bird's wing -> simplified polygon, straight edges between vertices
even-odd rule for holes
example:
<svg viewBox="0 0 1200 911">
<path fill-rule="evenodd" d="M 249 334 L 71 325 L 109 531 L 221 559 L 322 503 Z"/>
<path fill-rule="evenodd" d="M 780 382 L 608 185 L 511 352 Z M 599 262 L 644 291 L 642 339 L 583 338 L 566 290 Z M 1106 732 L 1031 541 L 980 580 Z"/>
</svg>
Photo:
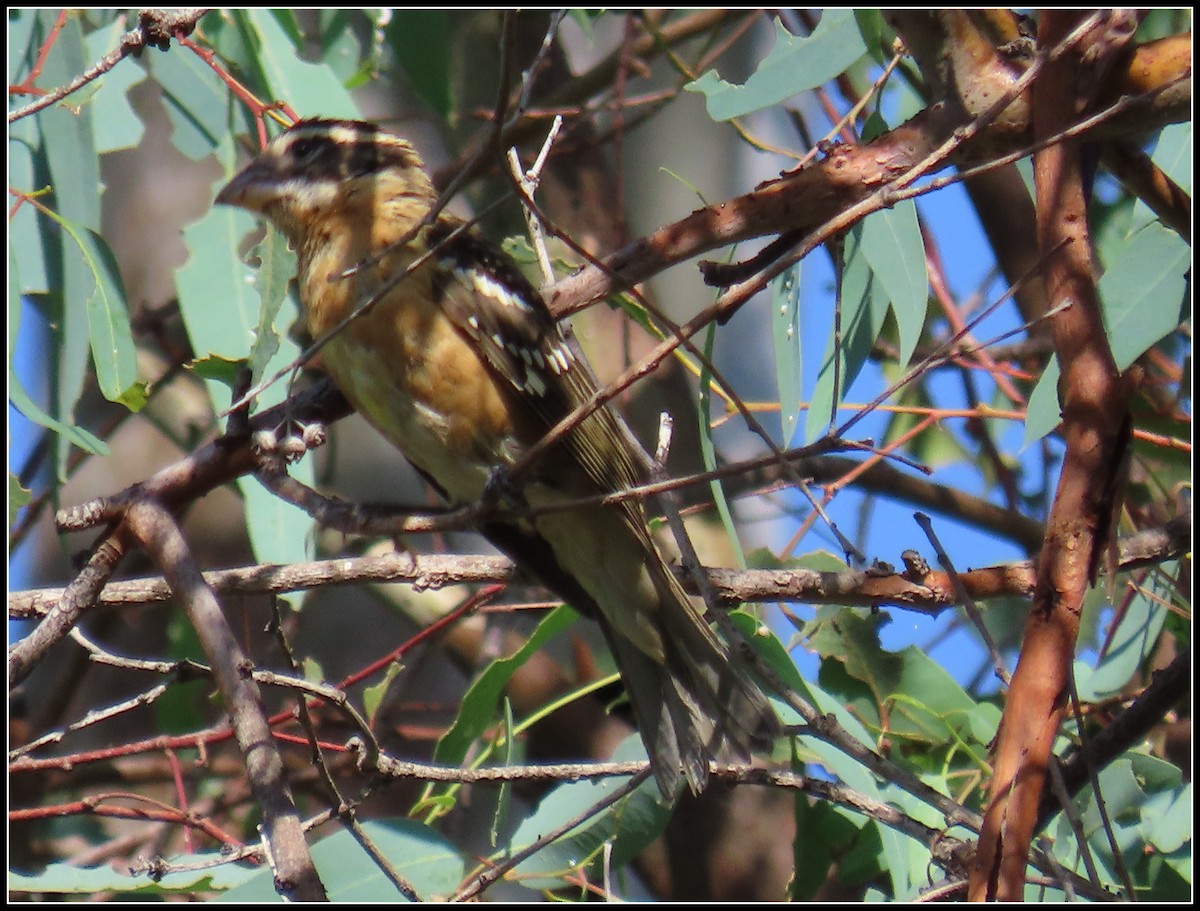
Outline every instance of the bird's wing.
<svg viewBox="0 0 1200 911">
<path fill-rule="evenodd" d="M 434 283 L 435 297 L 457 327 L 474 341 L 494 371 L 512 387 L 521 406 L 532 420 L 535 438 L 541 437 L 596 394 L 598 384 L 589 366 L 565 339 L 536 289 L 501 251 L 447 215 L 430 227 L 429 242 L 437 267 Z M 619 491 L 636 485 L 641 480 L 623 430 L 609 408 L 600 406 L 567 435 L 561 444 L 582 468 L 597 492 Z M 570 476 L 569 472 L 550 471 L 550 475 Z"/>
</svg>

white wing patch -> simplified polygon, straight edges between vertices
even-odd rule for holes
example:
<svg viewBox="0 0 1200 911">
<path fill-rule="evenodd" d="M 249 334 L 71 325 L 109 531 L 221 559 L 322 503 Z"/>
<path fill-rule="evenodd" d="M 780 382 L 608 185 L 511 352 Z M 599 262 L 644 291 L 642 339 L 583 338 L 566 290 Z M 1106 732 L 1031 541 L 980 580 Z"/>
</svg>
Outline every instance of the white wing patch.
<svg viewBox="0 0 1200 911">
<path fill-rule="evenodd" d="M 514 293 L 483 271 L 456 266 L 453 271 L 461 281 L 480 295 L 505 306 L 514 308 L 524 312 L 532 312 L 531 306 L 518 294 Z"/>
<path fill-rule="evenodd" d="M 494 345 L 494 350 L 505 353 L 507 366 L 502 369 L 512 383 L 531 395 L 544 396 L 550 387 L 543 373 L 547 368 L 557 377 L 569 372 L 574 356 L 557 332 L 548 333 L 537 345 L 517 342 L 496 330 L 492 320 L 471 313 L 465 321 L 481 343 Z M 482 299 L 498 306 L 500 312 L 509 311 L 510 315 L 499 321 L 501 325 L 509 320 L 541 317 L 541 313 L 520 293 L 511 289 L 485 270 L 472 268 L 445 260 L 443 264 L 460 284 Z M 522 316 L 514 318 L 510 311 L 517 311 Z"/>
<path fill-rule="evenodd" d="M 564 345 L 555 345 L 551 350 L 548 362 L 552 371 L 557 375 L 561 375 L 565 373 L 569 370 L 569 362 L 573 359 L 570 350 Z"/>
</svg>

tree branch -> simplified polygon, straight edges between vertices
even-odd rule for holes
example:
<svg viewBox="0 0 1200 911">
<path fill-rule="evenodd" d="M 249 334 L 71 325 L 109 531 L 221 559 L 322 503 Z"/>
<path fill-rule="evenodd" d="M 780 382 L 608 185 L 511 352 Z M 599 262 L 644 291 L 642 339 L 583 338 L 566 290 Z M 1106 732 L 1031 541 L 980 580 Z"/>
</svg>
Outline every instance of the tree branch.
<svg viewBox="0 0 1200 911">
<path fill-rule="evenodd" d="M 263 710 L 260 693 L 249 672 L 251 664 L 230 630 L 212 589 L 206 584 L 171 513 L 152 500 L 142 500 L 131 507 L 125 519 L 131 533 L 162 570 L 175 597 L 179 599 L 212 666 L 212 673 L 230 713 L 234 733 L 243 754 L 248 778 L 263 815 L 263 831 L 280 893 L 296 901 L 327 901 L 327 896 L 316 870 L 284 774 L 284 766 Z"/>
</svg>

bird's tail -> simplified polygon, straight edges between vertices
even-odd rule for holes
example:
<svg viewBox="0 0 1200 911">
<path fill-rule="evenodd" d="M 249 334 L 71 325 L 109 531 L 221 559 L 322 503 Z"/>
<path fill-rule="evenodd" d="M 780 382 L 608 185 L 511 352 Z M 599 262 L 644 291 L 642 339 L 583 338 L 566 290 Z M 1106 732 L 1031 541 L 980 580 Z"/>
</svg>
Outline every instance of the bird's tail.
<svg viewBox="0 0 1200 911">
<path fill-rule="evenodd" d="M 663 646 L 663 661 L 651 655 L 620 630 L 603 623 L 608 642 L 625 683 L 660 791 L 669 798 L 677 792 L 681 768 L 691 792 L 699 794 L 707 782 L 709 760 L 728 762 L 747 761 L 753 748 L 766 748 L 781 729 L 773 708 L 742 662 L 716 635 L 664 563 L 650 569 L 662 603 L 656 615 Z"/>
<path fill-rule="evenodd" d="M 699 793 L 706 783 L 709 761 L 730 762 L 748 760 L 752 748 L 767 746 L 780 728 L 769 702 L 744 665 L 716 635 L 662 559 L 645 528 L 631 510 L 553 511 L 537 518 L 537 534 L 515 524 L 497 523 L 483 526 L 488 538 L 576 608 L 600 622 L 624 683 L 661 792 L 670 799 L 677 793 L 681 770 L 692 792 Z"/>
</svg>

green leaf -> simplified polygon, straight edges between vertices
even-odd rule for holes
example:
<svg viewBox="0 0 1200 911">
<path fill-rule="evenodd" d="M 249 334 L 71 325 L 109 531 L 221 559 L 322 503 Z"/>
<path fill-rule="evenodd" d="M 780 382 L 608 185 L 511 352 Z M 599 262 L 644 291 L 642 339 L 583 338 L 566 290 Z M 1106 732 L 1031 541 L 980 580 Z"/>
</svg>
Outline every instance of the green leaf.
<svg viewBox="0 0 1200 911">
<path fill-rule="evenodd" d="M 473 742 L 484 734 L 493 721 L 509 680 L 530 656 L 552 638 L 575 623 L 579 616 L 569 607 L 560 607 L 544 617 L 526 642 L 512 655 L 492 662 L 479 676 L 466 693 L 456 720 L 438 742 L 434 755 L 434 762 L 456 766 L 464 760 Z"/>
<path fill-rule="evenodd" d="M 332 68 L 324 63 L 309 63 L 298 56 L 289 36 L 275 16 L 265 8 L 250 8 L 239 13 L 256 35 L 260 66 L 267 94 L 272 98 L 288 101 L 300 116 L 319 116 L 356 119 L 361 116 L 358 107 Z"/>
<path fill-rule="evenodd" d="M 296 16 L 295 10 L 288 8 L 275 8 L 270 11 L 277 23 L 281 32 L 285 34 L 287 39 L 292 45 L 293 52 L 300 56 L 305 49 L 305 37 Z M 339 23 L 344 27 L 345 23 Z"/>
<path fill-rule="evenodd" d="M 976 703 L 958 684 L 944 668 L 915 646 L 909 646 L 900 652 L 901 672 L 892 693 L 887 695 L 889 731 L 898 736 L 921 742 L 932 748 L 939 749 L 947 746 L 956 753 L 965 748 L 970 749 L 970 762 L 981 769 L 985 767 L 987 739 L 977 740 L 974 735 L 971 713 L 976 709 Z"/>
<path fill-rule="evenodd" d="M 513 872 L 526 886 L 536 889 L 554 889 L 564 886 L 564 874 L 601 857 L 601 849 L 607 842 L 613 846 L 609 861 L 617 870 L 629 863 L 662 833 L 670 816 L 670 806 L 665 804 L 653 779 L 647 779 L 630 794 L 579 825 L 517 866 Z M 502 851 L 501 856 L 514 853 L 582 814 L 627 783 L 629 777 L 613 777 L 598 780 L 566 783 L 552 789 L 518 828 Z M 613 756 L 614 761 L 645 760 L 646 754 L 639 736 L 633 735 L 621 744 Z"/>
<path fill-rule="evenodd" d="M 1119 369 L 1124 370 L 1154 344 L 1174 332 L 1186 317 L 1188 304 L 1186 292 L 1190 265 L 1190 249 L 1174 234 L 1155 221 L 1134 234 L 1117 254 L 1098 285 L 1109 342 Z M 1048 364 L 1029 398 L 1024 439 L 1026 445 L 1040 439 L 1055 429 L 1062 420 L 1058 393 L 1060 370 L 1056 356 Z"/>
<path fill-rule="evenodd" d="M 509 767 L 518 762 L 518 739 L 515 735 L 517 726 L 513 713 L 511 700 L 506 696 L 503 700 L 503 711 L 501 723 L 497 732 L 496 739 L 502 751 L 500 761 L 502 766 Z M 505 826 L 510 810 L 513 792 L 513 781 L 501 781 L 497 790 L 496 804 L 488 834 L 490 847 L 495 848 L 499 842 L 501 830 Z"/>
<path fill-rule="evenodd" d="M 354 11 L 328 8 L 318 11 L 315 38 L 321 42 L 320 58 L 323 63 L 329 66 L 344 86 L 352 88 L 365 83 L 373 74 L 379 63 L 378 57 L 382 39 L 377 19 L 381 18 L 379 11 L 367 10 Z M 366 19 L 370 29 L 369 34 L 363 39 L 358 23 L 362 18 Z"/>
<path fill-rule="evenodd" d="M 363 691 L 363 706 L 369 723 L 375 725 L 375 715 L 392 683 L 398 678 L 403 668 L 402 664 L 398 661 L 393 661 L 387 668 L 383 677 L 378 684 L 365 687 Z"/>
<path fill-rule="evenodd" d="M 146 385 L 137 381 L 137 358 L 128 316 L 124 286 L 115 260 L 107 244 L 99 234 L 71 223 L 53 212 L 46 212 L 77 245 L 75 250 L 92 282 L 92 288 L 84 298 L 91 351 L 100 391 L 108 400 L 124 404 L 135 413 L 146 403 Z"/>
<path fill-rule="evenodd" d="M 378 851 L 415 890 L 423 901 L 444 900 L 452 896 L 465 874 L 465 864 L 461 853 L 447 840 L 433 829 L 412 820 L 394 818 L 361 823 L 362 829 Z M 312 856 L 318 873 L 331 901 L 342 903 L 372 903 L 407 900 L 359 843 L 351 832 L 342 830 L 312 845 Z M 283 902 L 276 890 L 272 870 L 264 866 L 241 885 L 222 895 L 220 902 Z"/>
<path fill-rule="evenodd" d="M 230 358 L 217 355 L 210 355 L 193 361 L 188 367 L 203 379 L 216 381 L 226 386 L 232 391 L 239 382 L 241 371 L 248 366 L 248 358 Z"/>
<path fill-rule="evenodd" d="M 49 293 L 51 287 L 60 287 L 61 275 L 57 259 L 58 237 L 47 237 L 48 224 L 35 206 L 26 201 L 10 210 L 8 230 L 10 261 L 21 264 L 19 289 L 20 294 Z M 33 118 L 14 123 L 10 127 L 8 147 L 9 187 L 19 192 L 33 193 L 45 187 L 49 181 L 45 156 L 36 122 Z"/>
<path fill-rule="evenodd" d="M 91 84 L 96 89 L 90 100 L 94 113 L 94 142 L 97 151 L 102 154 L 116 150 L 135 147 L 140 144 L 144 131 L 144 125 L 133 109 L 128 94 L 132 88 L 145 80 L 147 74 L 138 59 L 127 57 Z M 115 17 L 111 23 L 86 37 L 87 52 L 90 59 L 97 59 L 117 47 L 125 30 L 125 22 Z"/>
<path fill-rule="evenodd" d="M 10 471 L 8 490 L 8 517 L 10 529 L 14 524 L 18 516 L 20 509 L 29 503 L 32 498 L 32 492 L 21 485 L 19 478 Z"/>
<path fill-rule="evenodd" d="M 705 336 L 704 362 L 701 368 L 699 380 L 700 391 L 699 406 L 699 439 L 701 455 L 705 471 L 713 471 L 718 465 L 719 460 L 713 438 L 712 406 L 713 394 L 711 383 L 711 373 L 707 366 L 712 363 L 716 336 L 716 326 L 708 325 Z M 735 565 L 742 568 L 745 564 L 745 559 L 733 514 L 726 496 L 723 481 L 719 478 L 714 478 L 708 484 L 724 530 L 732 548 Z"/>
<path fill-rule="evenodd" d="M 279 352 L 285 336 L 275 324 L 287 297 L 288 287 L 295 273 L 296 257 L 289 248 L 286 238 L 274 228 L 269 228 L 262 242 L 255 248 L 254 255 L 260 264 L 254 273 L 254 286 L 259 296 L 259 310 L 254 342 L 249 359 L 253 383 L 257 383 L 264 375 L 267 366 Z"/>
<path fill-rule="evenodd" d="M 236 483 L 244 501 L 248 535 L 257 563 L 287 565 L 312 559 L 314 544 L 310 533 L 314 521 L 303 511 L 270 492 L 251 476 L 241 476 Z M 289 467 L 289 475 L 307 486 L 313 486 L 313 458 Z M 304 595 L 300 591 L 277 595 L 298 610 L 303 605 Z"/>
<path fill-rule="evenodd" d="M 263 81 L 258 62 L 257 37 L 253 29 L 249 27 L 239 8 L 218 8 L 203 19 L 202 26 L 209 46 L 213 49 L 220 61 L 229 71 L 237 74 L 240 81 L 253 91 L 261 93 Z M 252 117 L 246 120 L 246 126 L 252 126 Z"/>
<path fill-rule="evenodd" d="M 781 444 L 785 447 L 789 446 L 796 433 L 803 402 L 803 386 L 800 296 L 800 262 L 770 283 L 771 296 L 772 336 L 774 345 L 776 377 L 780 406 L 781 430 Z"/>
<path fill-rule="evenodd" d="M 1186 192 L 1190 194 L 1192 189 L 1193 147 L 1193 128 L 1190 122 L 1167 125 L 1159 134 L 1155 149 L 1151 157 L 1157 167 Z"/>
<path fill-rule="evenodd" d="M 1001 711 L 996 705 L 985 702 L 980 702 L 968 713 L 967 722 L 973 738 L 976 742 L 983 744 L 991 743 L 998 731 L 1001 718 Z"/>
<path fill-rule="evenodd" d="M 1053 356 L 1048 362 L 1028 399 L 1023 444 L 1026 446 L 1041 439 L 1054 431 L 1062 421 L 1061 407 L 1058 394 L 1060 371 L 1057 356 Z"/>
<path fill-rule="evenodd" d="M 1185 192 L 1190 195 L 1192 182 L 1192 126 L 1190 122 L 1167 125 L 1159 134 L 1150 160 Z M 1125 227 L 1124 236 L 1131 236 L 1147 225 L 1158 222 L 1158 215 L 1140 199 L 1135 199 L 1131 208 L 1129 222 Z M 1109 247 L 1102 241 L 1097 241 L 1097 249 L 1103 253 Z"/>
<path fill-rule="evenodd" d="M 1189 308 L 1187 291 L 1191 262 L 1191 248 L 1175 233 L 1154 221 L 1136 233 L 1105 272 L 1098 284 L 1109 340 L 1118 369 L 1123 371 L 1153 345 L 1173 332 L 1187 319 Z"/>
<path fill-rule="evenodd" d="M 875 749 L 875 741 L 871 734 L 840 697 L 830 693 L 815 683 L 801 678 L 795 664 L 777 638 L 753 637 L 749 639 L 759 654 L 784 683 L 822 714 L 833 716 L 849 735 L 871 750 Z M 929 810 L 926 806 L 908 795 L 889 791 L 886 795 L 875 777 L 866 768 L 837 748 L 816 738 L 798 737 L 799 748 L 808 761 L 819 763 L 830 774 L 852 789 L 874 799 L 894 802 L 906 812 L 914 813 Z M 906 895 L 910 890 L 909 866 L 906 861 L 912 842 L 893 830 L 878 826 L 883 856 L 882 866 L 891 878 L 895 896 Z M 771 699 L 783 724 L 802 724 L 802 720 L 796 711 L 776 698 Z"/>
<path fill-rule="evenodd" d="M 396 9 L 391 22 L 385 28 L 385 34 L 414 90 L 443 120 L 451 120 L 453 113 L 453 97 L 451 91 L 450 66 L 453 59 L 449 44 L 451 32 L 450 13 L 444 9 Z"/>
<path fill-rule="evenodd" d="M 106 893 L 156 895 L 183 895 L 231 888 L 258 874 L 257 870 L 227 862 L 223 863 L 219 852 L 172 857 L 173 861 L 189 862 L 199 865 L 207 861 L 212 867 L 181 873 L 169 873 L 156 880 L 147 875 L 136 875 L 108 866 L 83 868 L 61 863 L 49 865 L 37 874 L 30 875 L 10 870 L 8 876 L 9 892 L 44 893 L 54 895 L 93 896 Z"/>
<path fill-rule="evenodd" d="M 8 81 L 10 85 L 15 85 L 23 81 L 34 68 L 39 52 L 42 36 L 38 27 L 42 20 L 36 8 L 10 8 L 8 19 Z"/>
<path fill-rule="evenodd" d="M 214 355 L 230 360 L 245 358 L 255 343 L 258 329 L 260 297 L 255 289 L 255 274 L 237 255 L 237 250 L 255 223 L 248 213 L 232 207 L 214 207 L 199 220 L 184 229 L 184 239 L 190 258 L 175 274 L 182 318 L 197 358 L 202 360 Z M 230 171 L 236 155 L 230 138 L 227 134 L 221 141 L 217 156 L 226 163 Z M 218 411 L 229 405 L 228 394 L 219 394 L 210 386 Z"/>
<path fill-rule="evenodd" d="M 38 114 L 40 128 L 54 186 L 56 210 L 67 220 L 93 230 L 100 229 L 100 200 L 102 189 L 98 159 L 93 141 L 92 128 L 93 113 L 89 106 L 76 112 L 63 105 L 54 105 Z M 46 84 L 58 85 L 87 68 L 86 53 L 78 19 L 68 16 L 53 46 L 54 53 L 47 55 L 41 81 Z M 51 9 L 45 12 L 47 26 L 58 14 Z"/>
<path fill-rule="evenodd" d="M 861 880 L 854 873 L 846 869 L 844 862 L 850 850 L 862 836 L 867 822 L 866 817 L 852 818 L 825 801 L 812 801 L 804 792 L 797 792 L 793 801 L 796 832 L 793 844 L 793 876 L 789 886 L 789 900 L 795 902 L 813 901 L 819 889 L 828 882 L 831 868 L 836 858 L 839 883 L 853 883 Z M 878 862 L 867 874 L 871 877 L 878 872 Z M 878 855 L 878 839 L 873 839 L 876 847 L 874 854 Z M 796 771 L 803 771 L 802 763 Z"/>
<path fill-rule="evenodd" d="M 1112 823 L 1119 848 L 1123 849 L 1132 845 L 1135 840 L 1140 845 L 1137 828 L 1150 788 L 1135 772 L 1132 756 L 1125 756 L 1099 770 L 1099 792 L 1109 819 Z M 1099 859 L 1111 863 L 1112 856 L 1102 819 L 1096 804 L 1096 795 L 1089 789 L 1082 797 L 1083 805 L 1080 817 L 1084 830 Z"/>
<path fill-rule="evenodd" d="M 907 364 L 920 338 L 926 316 L 928 297 L 928 280 L 924 247 L 914 201 L 902 200 L 891 209 L 872 213 L 862 222 L 862 251 L 890 304 L 898 325 L 900 341 L 899 363 L 902 368 Z"/>
<path fill-rule="evenodd" d="M 53 190 L 52 207 L 64 221 L 93 230 L 100 229 L 100 198 L 102 191 L 98 160 L 93 144 L 92 109 L 86 106 L 76 113 L 63 105 L 56 105 L 38 114 L 39 140 Z M 62 265 L 61 283 L 51 285 L 50 302 L 58 308 L 48 320 L 58 334 L 50 346 L 50 373 L 54 380 L 50 411 L 55 419 L 68 425 L 86 380 L 90 346 L 86 305 L 95 283 L 73 241 L 59 232 L 48 252 Z M 68 16 L 53 46 L 55 52 L 47 55 L 40 79 L 44 85 L 64 85 L 88 66 L 79 18 Z M 60 437 L 55 451 L 56 474 L 64 480 L 67 440 Z M 53 9 L 39 12 L 39 26 L 43 39 L 48 36 L 58 15 Z"/>
<path fill-rule="evenodd" d="M 218 358 L 231 361 L 247 358 L 262 343 L 276 349 L 261 369 L 269 375 L 295 360 L 300 352 L 277 327 L 290 325 L 296 314 L 295 303 L 281 307 L 283 256 L 279 240 L 265 242 L 266 273 L 262 278 L 238 258 L 236 253 L 244 237 L 251 229 L 254 220 L 240 209 L 219 206 L 183 231 L 190 260 L 175 274 L 181 313 L 194 351 L 201 359 Z M 248 534 L 258 562 L 287 564 L 309 559 L 311 520 L 302 511 L 269 493 L 252 477 L 240 477 L 237 482 L 244 499 Z M 288 384 L 281 380 L 268 388 L 256 400 L 261 409 L 284 401 Z M 222 385 L 209 380 L 208 387 L 216 411 L 223 411 L 231 403 L 228 389 Z M 313 462 L 310 458 L 290 468 L 290 474 L 303 484 L 313 484 Z M 236 156 L 230 135 L 224 135 L 216 152 L 230 170 Z M 262 293 L 272 296 L 265 309 L 276 311 L 272 320 L 265 317 Z M 299 592 L 284 597 L 296 608 L 304 601 Z"/>
<path fill-rule="evenodd" d="M 776 44 L 744 85 L 739 86 L 723 81 L 713 69 L 685 86 L 686 90 L 705 94 L 709 117 L 716 121 L 727 121 L 777 104 L 796 94 L 823 84 L 842 73 L 866 52 L 853 12 L 849 9 L 824 9 L 817 27 L 810 36 L 794 36 L 776 19 Z"/>
<path fill-rule="evenodd" d="M 895 691 L 901 674 L 902 662 L 898 656 L 881 648 L 879 637 L 879 630 L 892 620 L 885 612 L 867 612 L 860 609 L 824 606 L 819 611 L 808 629 L 809 646 L 826 659 L 832 659 L 830 666 L 835 667 L 852 677 L 866 683 L 877 704 Z M 823 677 L 822 684 L 828 686 Z"/>
<path fill-rule="evenodd" d="M 834 404 L 843 402 L 847 390 L 867 362 L 874 343 L 882 330 L 890 304 L 863 250 L 863 225 L 857 225 L 848 232 L 844 244 L 841 313 L 841 344 L 835 349 L 836 338 L 831 334 L 811 397 L 806 424 L 806 433 L 809 441 L 819 438 L 827 426 Z M 837 373 L 838 386 L 833 385 Z"/>
<path fill-rule="evenodd" d="M 87 452 L 98 455 L 108 455 L 108 448 L 104 442 L 82 428 L 60 421 L 43 410 L 28 394 L 22 386 L 14 364 L 15 353 L 17 349 L 22 305 L 18 287 L 20 283 L 15 251 L 10 245 L 9 258 L 9 289 L 8 328 L 9 349 L 8 396 L 10 403 L 29 420 L 58 434 L 69 443 Z"/>
<path fill-rule="evenodd" d="M 878 65 L 882 66 L 889 62 L 892 55 L 892 49 L 895 35 L 887 25 L 880 10 L 856 8 L 854 14 L 860 36 L 866 50 Z"/>
<path fill-rule="evenodd" d="M 164 106 L 172 126 L 171 141 L 178 150 L 192 160 L 202 160 L 214 152 L 229 135 L 229 91 L 207 64 L 189 49 L 173 47 L 170 53 L 149 55 L 149 71 L 154 80 L 162 87 Z"/>
<path fill-rule="evenodd" d="M 1191 842 L 1193 817 L 1192 783 L 1188 782 L 1175 789 L 1157 793 L 1149 797 L 1143 806 L 1142 829 L 1147 842 L 1160 852 L 1171 853 L 1179 850 Z"/>
<path fill-rule="evenodd" d="M 10 370 L 8 395 L 10 403 L 27 418 L 37 424 L 58 433 L 64 440 L 86 452 L 96 455 L 107 456 L 109 452 L 107 445 L 100 439 L 83 428 L 61 422 L 41 409 L 28 395 L 20 385 L 16 377 Z"/>
<path fill-rule="evenodd" d="M 1178 564 L 1170 563 L 1161 567 L 1161 572 L 1153 574 L 1150 591 L 1139 590 L 1122 612 L 1119 623 L 1103 656 L 1095 668 L 1088 667 L 1081 662 L 1076 662 L 1076 683 L 1081 700 L 1088 702 L 1101 700 L 1121 692 L 1129 681 L 1158 646 L 1160 634 L 1168 612 L 1163 603 L 1169 603 L 1170 593 L 1162 581 L 1173 576 Z"/>
</svg>

